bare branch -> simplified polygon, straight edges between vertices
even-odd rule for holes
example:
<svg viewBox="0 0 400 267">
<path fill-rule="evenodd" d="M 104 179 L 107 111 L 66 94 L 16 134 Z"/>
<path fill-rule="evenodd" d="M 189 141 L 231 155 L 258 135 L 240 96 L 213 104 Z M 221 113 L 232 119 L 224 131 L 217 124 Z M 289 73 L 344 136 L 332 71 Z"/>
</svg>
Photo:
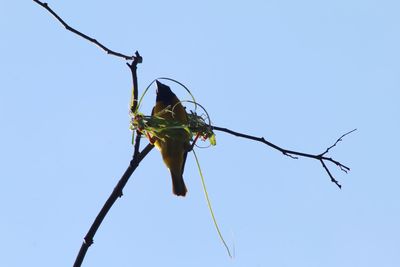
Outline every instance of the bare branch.
<svg viewBox="0 0 400 267">
<path fill-rule="evenodd" d="M 340 190 L 342 186 L 338 182 L 333 176 L 325 164 L 323 160 L 320 160 L 321 163 L 323 167 L 326 171 L 330 178 L 332 182 L 336 184 L 339 188 Z"/>
<path fill-rule="evenodd" d="M 78 254 L 75 260 L 74 267 L 80 267 L 82 263 L 88 249 L 93 242 L 94 235 L 95 235 L 103 220 L 117 199 L 123 195 L 123 191 L 122 191 L 129 179 L 140 163 L 152 149 L 155 146 L 149 144 L 139 153 L 138 153 L 140 136 L 139 133 L 136 137 L 135 146 L 135 152 L 133 158 L 130 162 L 128 167 L 115 187 L 113 191 L 107 200 L 94 221 L 85 237 Z"/>
<path fill-rule="evenodd" d="M 336 142 L 325 150 L 325 152 L 324 152 L 320 155 L 324 155 L 329 152 L 329 150 L 336 146 L 338 142 L 342 141 L 342 138 L 351 133 L 357 130 L 358 129 L 354 129 L 344 134 L 336 140 Z"/>
<path fill-rule="evenodd" d="M 95 39 L 77 30 L 70 26 L 54 11 L 49 7 L 48 3 L 42 2 L 38 0 L 33 0 L 34 2 L 38 4 L 44 8 L 54 16 L 66 29 L 89 41 L 93 43 L 99 47 L 103 50 L 108 54 L 123 58 L 126 60 L 134 60 L 136 56 L 130 56 L 117 52 L 114 51 L 108 48 L 99 42 Z"/>
<path fill-rule="evenodd" d="M 137 68 L 137 64 L 142 63 L 143 60 L 138 51 L 137 52 L 136 50 L 135 55 L 133 62 L 131 64 L 127 63 L 126 63 L 129 68 L 130 68 L 132 76 L 133 86 L 133 98 L 132 103 L 133 101 L 131 108 L 131 112 L 135 112 L 137 108 L 138 100 L 138 87 Z"/>
<path fill-rule="evenodd" d="M 348 173 L 349 170 L 350 172 L 350 168 L 335 160 L 331 158 L 325 157 L 321 157 L 322 160 L 330 161 L 331 162 L 338 166 L 343 172 Z"/>
<path fill-rule="evenodd" d="M 115 202 L 117 198 L 123 195 L 123 189 L 131 176 L 140 163 L 153 147 L 150 143 L 142 152 L 139 152 L 141 134 L 138 132 L 135 140 L 134 153 L 133 157 L 128 167 L 111 194 L 96 217 L 84 239 L 78 254 L 75 260 L 74 267 L 80 267 L 89 247 L 93 244 L 93 238 L 105 217 Z M 134 98 L 132 109 L 136 109 L 138 92 L 137 69 L 137 64 L 142 63 L 142 58 L 136 50 L 135 56 L 130 56 L 111 50 L 93 38 L 71 27 L 55 12 L 49 7 L 47 3 L 44 3 L 38 0 L 32 0 L 36 3 L 43 7 L 49 12 L 68 30 L 93 43 L 105 51 L 109 54 L 129 60 L 133 60 L 131 64 L 127 63 L 130 69 L 132 74 Z"/>
<path fill-rule="evenodd" d="M 144 158 L 151 150 L 154 146 L 152 144 L 148 144 L 141 152 L 139 151 L 140 147 L 141 133 L 137 131 L 134 146 L 134 152 L 132 160 L 131 160 L 127 169 L 121 178 L 118 183 L 98 214 L 85 237 L 78 254 L 75 260 L 74 267 L 80 267 L 86 254 L 88 249 L 93 243 L 93 238 L 105 217 L 117 199 L 123 195 L 123 189 L 131 176 L 140 163 Z M 142 62 L 142 58 L 136 50 L 135 56 L 131 64 L 127 63 L 131 71 L 132 75 L 134 95 L 134 104 L 132 108 L 136 109 L 138 92 L 137 65 Z"/>
<path fill-rule="evenodd" d="M 294 159 L 298 159 L 297 156 L 315 159 L 321 162 L 322 166 L 326 171 L 332 182 L 336 184 L 340 189 L 341 186 L 331 173 L 324 161 L 329 161 L 336 165 L 343 171 L 347 173 L 350 169 L 350 168 L 335 160 L 329 157 L 324 156 L 329 152 L 329 150 L 336 146 L 338 142 L 342 141 L 342 138 L 351 133 L 357 129 L 355 129 L 344 134 L 339 138 L 337 140 L 334 144 L 326 149 L 324 153 L 318 154 L 310 154 L 302 152 L 295 151 L 282 148 L 268 141 L 263 137 L 257 137 L 237 132 L 233 131 L 229 129 L 216 126 L 211 126 L 211 129 L 224 132 L 240 137 L 260 142 L 279 151 L 286 156 L 290 157 Z"/>
</svg>

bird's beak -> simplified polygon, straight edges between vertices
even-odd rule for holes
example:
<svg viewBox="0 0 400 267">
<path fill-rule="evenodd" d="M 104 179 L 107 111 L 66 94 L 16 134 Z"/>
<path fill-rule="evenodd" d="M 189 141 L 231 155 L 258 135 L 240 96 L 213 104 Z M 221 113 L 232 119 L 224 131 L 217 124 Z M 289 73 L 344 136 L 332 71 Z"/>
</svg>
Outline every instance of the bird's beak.
<svg viewBox="0 0 400 267">
<path fill-rule="evenodd" d="M 160 86 L 161 88 L 162 83 L 160 83 L 157 79 L 156 81 L 156 85 L 157 89 L 156 90 L 156 94 L 160 93 L 159 92 Z"/>
</svg>

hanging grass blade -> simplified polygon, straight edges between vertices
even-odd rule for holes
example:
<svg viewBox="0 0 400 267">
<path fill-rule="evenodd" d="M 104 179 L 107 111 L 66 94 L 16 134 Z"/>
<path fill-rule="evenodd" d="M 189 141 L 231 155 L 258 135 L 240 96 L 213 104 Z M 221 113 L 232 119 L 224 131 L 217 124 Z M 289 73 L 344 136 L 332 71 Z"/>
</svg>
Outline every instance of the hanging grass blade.
<svg viewBox="0 0 400 267">
<path fill-rule="evenodd" d="M 193 149 L 193 153 L 195 157 L 196 162 L 199 172 L 201 179 L 203 189 L 206 199 L 209 210 L 215 227 L 219 236 L 219 237 L 227 251 L 228 254 L 230 258 L 233 258 L 230 250 L 223 237 L 215 217 L 211 204 L 207 190 L 205 182 L 197 156 L 194 150 Z"/>
</svg>

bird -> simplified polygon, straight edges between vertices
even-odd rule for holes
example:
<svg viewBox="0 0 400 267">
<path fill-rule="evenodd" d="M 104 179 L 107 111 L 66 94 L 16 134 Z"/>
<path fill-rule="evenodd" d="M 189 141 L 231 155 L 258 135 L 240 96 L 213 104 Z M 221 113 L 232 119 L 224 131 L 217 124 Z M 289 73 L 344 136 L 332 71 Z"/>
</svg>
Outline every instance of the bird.
<svg viewBox="0 0 400 267">
<path fill-rule="evenodd" d="M 177 196 L 186 196 L 187 190 L 183 177 L 184 166 L 190 145 L 190 135 L 184 128 L 179 128 L 175 129 L 171 129 L 161 130 L 154 139 L 155 139 L 154 144 L 156 148 L 160 151 L 163 161 L 170 172 L 172 180 L 172 192 Z M 188 117 L 185 109 L 176 95 L 171 91 L 170 87 L 156 80 L 157 89 L 156 96 L 156 103 L 152 111 L 152 116 L 156 116 L 172 122 L 175 121 L 181 124 L 188 124 Z"/>
</svg>

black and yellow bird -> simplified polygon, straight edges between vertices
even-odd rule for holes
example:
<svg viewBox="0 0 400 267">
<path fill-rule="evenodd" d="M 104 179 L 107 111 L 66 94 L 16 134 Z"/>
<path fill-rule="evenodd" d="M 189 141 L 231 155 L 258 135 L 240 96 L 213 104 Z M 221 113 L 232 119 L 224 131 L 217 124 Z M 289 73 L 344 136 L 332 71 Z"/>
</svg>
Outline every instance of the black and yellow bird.
<svg viewBox="0 0 400 267">
<path fill-rule="evenodd" d="M 160 150 L 163 161 L 171 173 L 173 193 L 178 196 L 186 196 L 187 190 L 183 178 L 183 172 L 189 146 L 190 134 L 185 129 L 177 127 L 176 129 L 168 129 L 161 131 L 155 139 L 154 145 Z M 171 91 L 170 87 L 167 86 L 156 80 L 157 90 L 156 103 L 151 114 L 172 122 L 175 121 L 182 125 L 187 124 L 188 120 L 187 114 L 185 109 L 175 94 Z"/>
</svg>

